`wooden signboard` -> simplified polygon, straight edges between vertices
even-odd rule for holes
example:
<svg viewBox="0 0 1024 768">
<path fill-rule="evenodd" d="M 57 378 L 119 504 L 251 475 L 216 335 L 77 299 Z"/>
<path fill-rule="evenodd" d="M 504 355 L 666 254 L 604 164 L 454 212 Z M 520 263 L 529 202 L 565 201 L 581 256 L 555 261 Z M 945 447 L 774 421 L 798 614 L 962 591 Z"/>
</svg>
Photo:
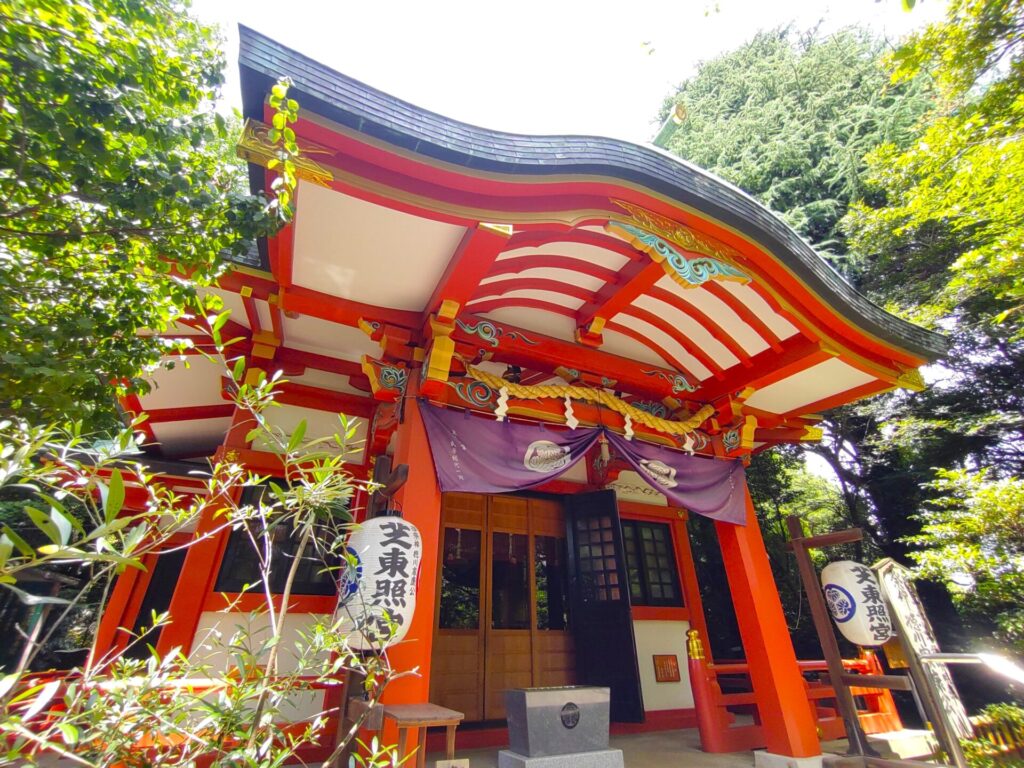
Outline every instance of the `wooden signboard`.
<svg viewBox="0 0 1024 768">
<path fill-rule="evenodd" d="M 681 678 L 678 657 L 674 654 L 659 655 L 655 653 L 653 660 L 656 682 L 680 682 Z"/>
<path fill-rule="evenodd" d="M 941 652 L 934 632 L 925 614 L 909 569 L 888 558 L 874 565 L 882 591 L 889 605 L 907 661 L 911 669 L 918 668 L 927 681 L 930 692 L 935 699 L 936 714 L 941 722 L 936 725 L 948 728 L 954 738 L 971 738 L 973 731 L 968 716 L 947 667 L 943 664 L 922 662 L 921 657 Z"/>
</svg>

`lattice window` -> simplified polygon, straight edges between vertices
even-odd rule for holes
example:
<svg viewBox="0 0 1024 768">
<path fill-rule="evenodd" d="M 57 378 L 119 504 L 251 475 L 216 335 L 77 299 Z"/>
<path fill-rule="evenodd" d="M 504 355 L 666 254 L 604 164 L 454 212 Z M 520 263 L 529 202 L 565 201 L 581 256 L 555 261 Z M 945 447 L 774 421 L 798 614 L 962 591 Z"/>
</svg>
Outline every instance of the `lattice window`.
<svg viewBox="0 0 1024 768">
<path fill-rule="evenodd" d="M 613 520 L 609 515 L 576 520 L 576 534 L 580 577 L 585 600 L 609 601 L 617 601 L 621 599 L 618 570 L 615 554 Z"/>
<path fill-rule="evenodd" d="M 631 598 L 633 605 L 664 606 L 682 606 L 683 602 L 670 527 L 666 524 L 627 520 L 622 520 L 624 546 Z"/>
</svg>

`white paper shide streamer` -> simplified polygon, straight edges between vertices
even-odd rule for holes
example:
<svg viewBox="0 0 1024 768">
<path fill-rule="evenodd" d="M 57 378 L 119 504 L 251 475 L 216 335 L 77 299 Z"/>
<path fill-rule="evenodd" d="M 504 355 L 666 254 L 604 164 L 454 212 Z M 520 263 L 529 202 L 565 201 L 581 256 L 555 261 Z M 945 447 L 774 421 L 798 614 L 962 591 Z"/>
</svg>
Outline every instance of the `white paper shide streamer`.
<svg viewBox="0 0 1024 768">
<path fill-rule="evenodd" d="M 496 408 L 494 413 L 497 421 L 503 421 L 507 417 L 509 393 L 507 387 L 502 386 L 499 391 L 499 396 L 496 403 Z"/>
<path fill-rule="evenodd" d="M 566 395 L 564 400 L 565 406 L 565 412 L 566 424 L 570 429 L 575 430 L 579 425 L 579 421 L 575 416 L 570 396 Z"/>
</svg>

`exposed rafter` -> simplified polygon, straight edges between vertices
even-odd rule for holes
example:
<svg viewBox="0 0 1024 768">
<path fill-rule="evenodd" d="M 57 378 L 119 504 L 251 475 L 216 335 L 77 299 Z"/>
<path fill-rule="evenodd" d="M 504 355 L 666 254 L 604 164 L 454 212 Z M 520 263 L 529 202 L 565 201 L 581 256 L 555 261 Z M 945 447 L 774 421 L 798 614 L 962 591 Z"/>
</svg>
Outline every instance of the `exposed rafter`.
<svg viewBox="0 0 1024 768">
<path fill-rule="evenodd" d="M 717 320 L 686 299 L 658 286 L 653 286 L 648 293 L 651 297 L 668 305 L 685 315 L 701 326 L 705 328 L 746 367 L 750 367 L 750 356 L 746 351 Z"/>
<path fill-rule="evenodd" d="M 636 298 L 645 293 L 664 275 L 664 271 L 660 265 L 652 261 L 638 260 L 626 264 L 619 273 L 615 282 L 606 284 L 593 297 L 577 311 L 577 323 L 580 328 L 588 328 L 595 318 L 600 318 L 606 322 L 631 305 Z"/>
<path fill-rule="evenodd" d="M 444 301 L 454 302 L 462 308 L 474 296 L 482 279 L 487 276 L 496 258 L 507 247 L 510 232 L 496 226 L 482 223 L 468 230 L 457 247 L 425 308 L 423 315 L 423 323 L 431 315 L 437 313 Z"/>
<path fill-rule="evenodd" d="M 592 262 L 563 255 L 548 254 L 517 256 L 495 261 L 487 277 L 516 274 L 533 269 L 558 269 L 573 272 L 592 277 L 607 283 L 615 280 L 618 275 L 616 271 Z"/>
</svg>

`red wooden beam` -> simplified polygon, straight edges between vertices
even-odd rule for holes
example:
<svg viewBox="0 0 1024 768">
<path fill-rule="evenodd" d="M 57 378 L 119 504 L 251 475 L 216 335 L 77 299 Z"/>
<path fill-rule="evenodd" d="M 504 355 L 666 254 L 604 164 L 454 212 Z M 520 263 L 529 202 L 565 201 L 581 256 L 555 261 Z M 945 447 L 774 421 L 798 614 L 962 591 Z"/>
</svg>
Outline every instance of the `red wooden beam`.
<svg viewBox="0 0 1024 768">
<path fill-rule="evenodd" d="M 251 294 L 248 295 L 242 294 L 242 302 L 249 325 L 249 327 L 253 335 L 260 333 L 263 330 L 260 321 L 256 301 Z"/>
<path fill-rule="evenodd" d="M 722 301 L 742 320 L 752 327 L 757 334 L 776 351 L 783 351 L 779 343 L 780 337 L 751 309 L 734 295 L 720 283 L 716 281 L 709 281 L 702 286 L 710 293 Z"/>
<path fill-rule="evenodd" d="M 134 417 L 144 412 L 139 397 L 136 393 L 129 392 L 119 399 L 122 408 Z M 148 419 L 137 428 L 143 433 L 148 444 L 155 444 L 158 442 Z"/>
<path fill-rule="evenodd" d="M 356 327 L 361 319 L 386 323 L 411 329 L 419 329 L 420 312 L 384 308 L 335 296 L 300 286 L 293 286 L 281 291 L 279 304 L 285 313 L 293 312 L 349 326 Z"/>
<path fill-rule="evenodd" d="M 751 358 L 752 366 L 748 368 L 737 366 L 727 371 L 720 380 L 711 380 L 697 392 L 697 396 L 706 401 L 712 401 L 724 396 L 738 392 L 748 387 L 763 388 L 834 356 L 822 349 L 820 343 L 811 341 L 799 334 L 782 342 L 783 351 L 779 353 L 769 348 Z"/>
<path fill-rule="evenodd" d="M 542 310 L 575 319 L 576 311 L 570 308 L 540 299 L 524 298 L 497 298 L 473 303 L 468 307 L 472 312 L 483 314 L 498 309 L 513 307 L 522 307 Z"/>
<path fill-rule="evenodd" d="M 263 277 L 235 268 L 218 278 L 217 285 L 224 290 L 242 294 L 243 289 L 248 288 L 251 292 L 251 297 L 267 301 L 273 295 L 277 294 L 280 288 L 276 282 L 268 277 Z"/>
<path fill-rule="evenodd" d="M 594 298 L 594 293 L 580 286 L 554 279 L 540 278 L 513 278 L 500 280 L 485 284 L 479 286 L 474 296 L 476 298 L 487 296 L 500 296 L 508 292 L 520 290 L 529 290 L 553 292 L 585 301 Z"/>
<path fill-rule="evenodd" d="M 277 350 L 275 357 L 276 362 L 311 368 L 347 376 L 362 376 L 362 371 L 359 362 L 344 360 L 323 355 L 294 349 L 286 347 L 282 347 Z"/>
<path fill-rule="evenodd" d="M 853 402 L 884 391 L 891 389 L 892 385 L 883 381 L 875 380 L 816 401 L 795 408 L 779 415 L 783 417 L 816 413 Z"/>
<path fill-rule="evenodd" d="M 422 320 L 437 312 L 443 302 L 447 300 L 456 302 L 461 309 L 474 294 L 480 282 L 488 273 L 495 260 L 508 243 L 509 234 L 486 224 L 479 224 L 475 227 L 468 229 L 450 260 L 425 309 Z"/>
<path fill-rule="evenodd" d="M 626 392 L 662 399 L 669 396 L 679 398 L 686 391 L 673 388 L 673 383 L 680 374 L 675 370 L 639 363 L 634 360 L 502 323 L 498 323 L 470 314 L 460 317 L 452 334 L 453 340 L 471 348 L 493 353 L 495 359 L 530 370 L 553 374 L 557 368 L 569 365 L 617 381 L 616 387 Z M 499 332 L 492 342 L 480 335 L 482 327 L 493 327 Z"/>
<path fill-rule="evenodd" d="M 696 382 L 698 378 L 691 368 L 648 337 L 631 327 L 612 322 L 605 325 L 606 330 L 613 331 L 628 337 L 649 349 L 678 370 L 688 372 L 690 382 Z"/>
<path fill-rule="evenodd" d="M 596 316 L 607 321 L 631 305 L 636 298 L 650 290 L 659 279 L 666 274 L 662 265 L 652 260 L 637 260 L 624 265 L 615 282 L 606 284 L 586 303 L 577 312 L 577 322 L 580 327 L 587 327 Z"/>
<path fill-rule="evenodd" d="M 601 233 L 583 229 L 573 229 L 568 231 L 546 230 L 530 230 L 516 233 L 510 238 L 506 251 L 526 247 L 543 247 L 550 244 L 560 242 L 574 243 L 593 246 L 614 252 L 632 261 L 643 261 L 647 258 L 631 245 L 616 237 Z"/>
<path fill-rule="evenodd" d="M 269 302 L 269 310 L 271 318 L 273 336 L 277 340 L 278 344 L 284 343 L 283 314 L 278 302 Z"/>
<path fill-rule="evenodd" d="M 378 404 L 374 400 L 350 394 L 293 382 L 285 382 L 278 387 L 279 392 L 275 397 L 275 401 L 287 405 L 344 414 L 355 417 L 371 419 Z"/>
<path fill-rule="evenodd" d="M 152 424 L 172 422 L 220 418 L 224 418 L 232 416 L 234 412 L 234 405 L 230 403 L 221 403 L 219 404 L 152 409 L 145 410 L 148 416 L 148 422 Z"/>
</svg>

